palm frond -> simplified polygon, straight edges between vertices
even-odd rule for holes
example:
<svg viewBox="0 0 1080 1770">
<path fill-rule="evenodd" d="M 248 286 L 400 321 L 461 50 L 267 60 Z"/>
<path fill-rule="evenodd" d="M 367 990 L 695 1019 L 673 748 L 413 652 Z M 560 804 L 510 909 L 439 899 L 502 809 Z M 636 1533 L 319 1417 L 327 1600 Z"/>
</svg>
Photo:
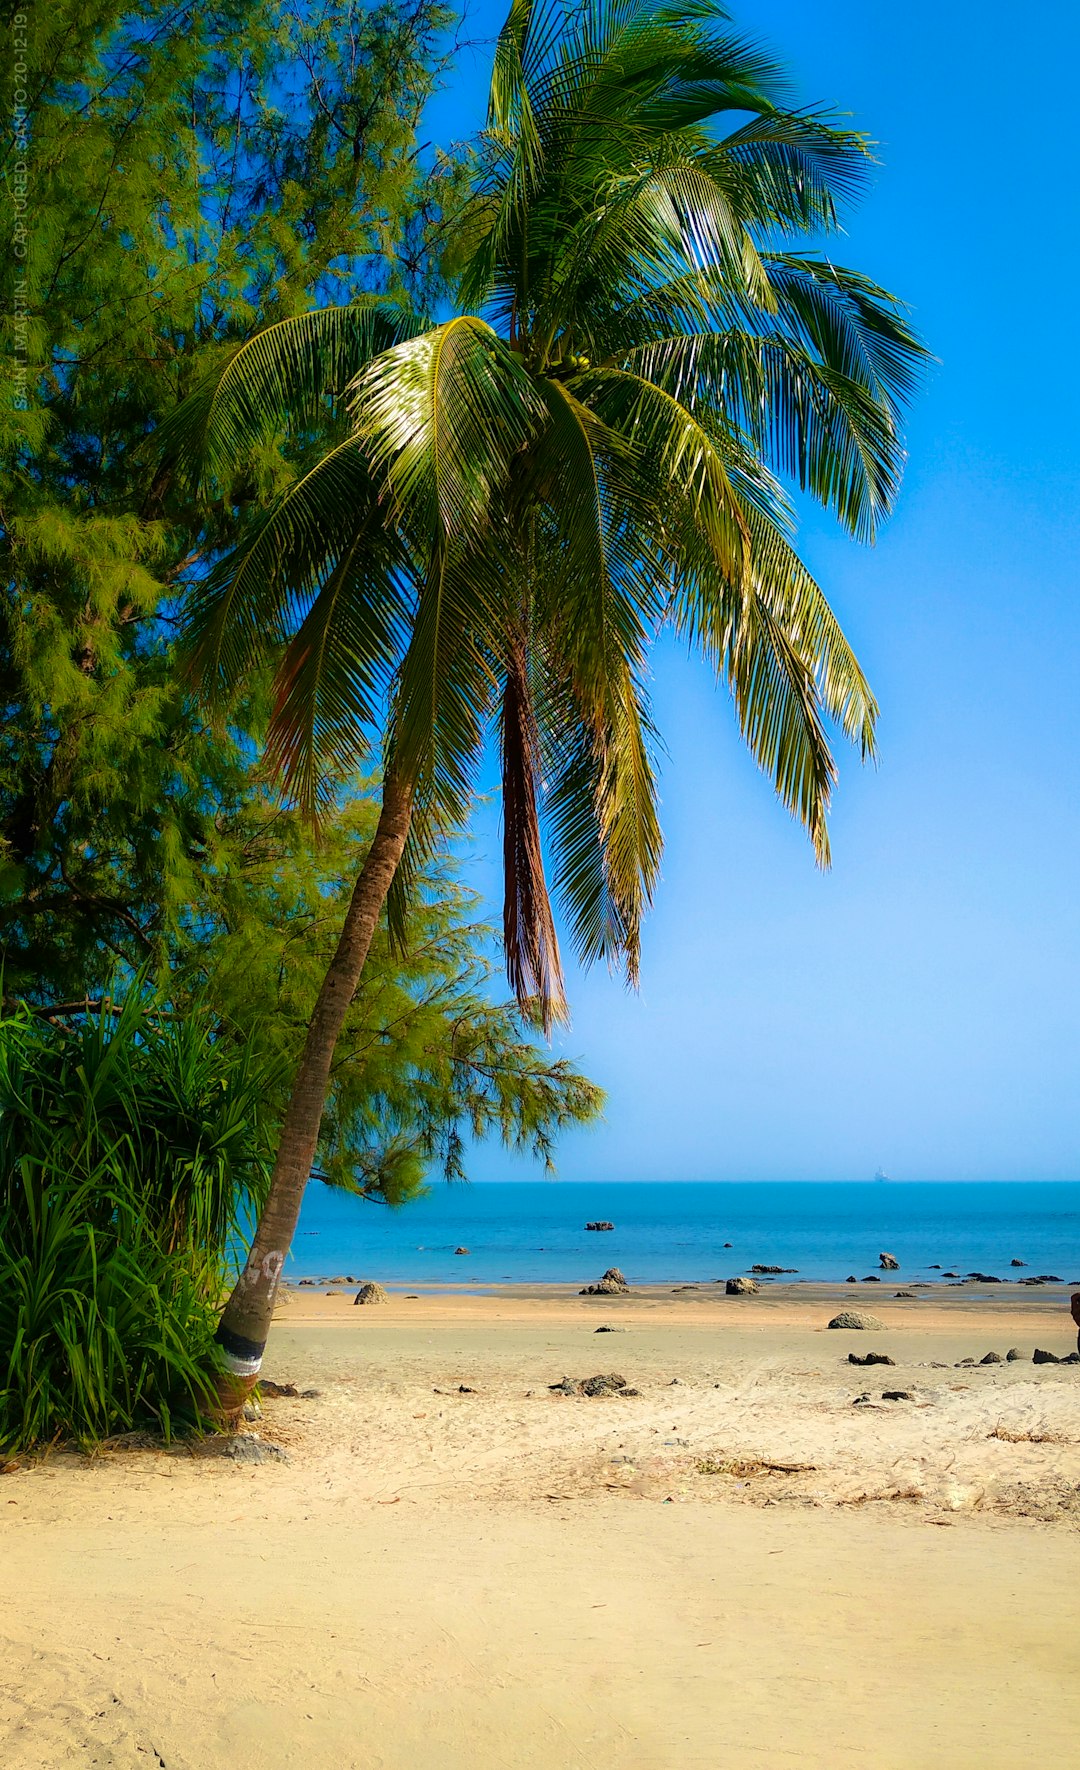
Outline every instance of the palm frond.
<svg viewBox="0 0 1080 1770">
<path fill-rule="evenodd" d="M 546 416 L 545 406 L 528 373 L 491 327 L 472 316 L 461 316 L 375 357 L 350 384 L 348 402 L 355 429 L 377 474 L 384 476 L 399 519 L 415 534 L 450 537 L 457 545 L 484 531 L 489 509 L 505 492 L 514 459 L 537 433 Z"/>
<path fill-rule="evenodd" d="M 555 884 L 579 957 L 587 963 L 602 959 L 614 966 L 623 965 L 631 985 L 639 980 L 641 924 L 658 882 L 662 847 L 652 755 L 655 737 L 643 689 L 627 666 L 610 682 L 604 717 L 598 714 L 592 696 L 579 697 L 572 670 L 552 640 L 538 653 L 533 672 L 535 706 L 548 786 L 543 799 L 543 815 L 556 857 Z"/>
<path fill-rule="evenodd" d="M 194 489 L 229 485 L 255 447 L 286 428 L 297 432 L 326 419 L 329 408 L 366 361 L 418 329 L 415 317 L 382 299 L 372 297 L 348 305 L 320 308 L 270 324 L 234 348 L 219 371 L 205 381 L 157 428 L 153 446 L 163 463 Z"/>
<path fill-rule="evenodd" d="M 355 758 L 367 732 L 381 717 L 408 634 L 416 595 L 411 560 L 394 531 L 383 522 L 368 466 L 351 438 L 327 455 L 254 523 L 240 542 L 190 594 L 185 633 L 185 665 L 207 701 L 224 707 L 254 667 L 283 650 L 268 741 L 270 759 L 310 809 L 321 793 L 320 781 Z"/>
</svg>

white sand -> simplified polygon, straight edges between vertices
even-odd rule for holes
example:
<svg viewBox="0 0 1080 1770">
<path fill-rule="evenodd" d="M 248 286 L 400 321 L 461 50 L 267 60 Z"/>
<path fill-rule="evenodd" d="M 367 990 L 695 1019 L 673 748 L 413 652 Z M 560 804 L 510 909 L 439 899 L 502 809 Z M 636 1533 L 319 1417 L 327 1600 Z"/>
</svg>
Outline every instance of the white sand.
<svg viewBox="0 0 1080 1770">
<path fill-rule="evenodd" d="M 731 1752 L 745 1764 L 817 1770 L 996 1770 L 1080 1762 L 1080 1368 L 1019 1364 L 955 1370 L 955 1359 L 1016 1345 L 1071 1349 L 1068 1319 L 1042 1295 L 1003 1307 L 953 1292 L 944 1307 L 857 1300 L 890 1320 L 886 1335 L 824 1333 L 825 1299 L 775 1294 L 743 1302 L 692 1293 L 621 1300 L 447 1297 L 360 1311 L 342 1299 L 293 1298 L 274 1333 L 266 1374 L 320 1387 L 318 1401 L 270 1400 L 257 1430 L 291 1459 L 252 1467 L 182 1452 L 115 1451 L 92 1462 L 64 1455 L 0 1479 L 0 1766 L 166 1766 L 171 1770 L 324 1765 L 350 1770 L 552 1770 L 600 1762 L 614 1770 L 711 1770 Z M 551 1398 L 547 1383 L 603 1370 L 621 1371 L 642 1393 L 622 1401 Z M 852 1369 L 844 1356 L 888 1349 L 897 1368 Z M 748 1471 L 752 1462 L 814 1465 L 796 1473 Z M 885 1387 L 915 1391 L 916 1403 L 881 1403 Z M 743 1468 L 703 1475 L 699 1461 Z M 630 1331 L 595 1336 L 602 1319 Z"/>
</svg>

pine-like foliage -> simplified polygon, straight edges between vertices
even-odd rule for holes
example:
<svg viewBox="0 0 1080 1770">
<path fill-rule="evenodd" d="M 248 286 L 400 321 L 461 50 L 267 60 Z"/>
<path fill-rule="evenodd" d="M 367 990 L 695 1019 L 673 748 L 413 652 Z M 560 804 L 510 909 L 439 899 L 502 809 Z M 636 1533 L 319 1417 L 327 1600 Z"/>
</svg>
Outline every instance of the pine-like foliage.
<svg viewBox="0 0 1080 1770">
<path fill-rule="evenodd" d="M 147 444 L 158 424 L 260 325 L 303 324 L 319 303 L 350 301 L 344 338 L 318 332 L 329 384 L 343 387 L 353 332 L 378 326 L 379 301 L 424 307 L 441 288 L 427 238 L 455 205 L 459 174 L 417 157 L 416 123 L 446 59 L 450 14 L 435 0 L 329 0 L 298 12 L 277 0 L 237 0 L 195 8 L 63 0 L 34 12 L 34 73 L 29 106 L 35 186 L 26 258 L 5 258 L 5 393 L 0 410 L 0 977 L 7 1006 L 26 999 L 76 1027 L 78 1006 L 142 971 L 181 1015 L 201 991 L 210 1019 L 199 1032 L 248 1040 L 263 1064 L 263 1088 L 279 1107 L 278 1063 L 295 1065 L 315 991 L 311 972 L 343 913 L 342 888 L 372 827 L 359 782 L 345 774 L 334 781 L 339 820 L 317 833 L 275 801 L 256 763 L 267 714 L 264 686 L 255 679 L 227 727 L 210 725 L 177 675 L 173 645 L 183 597 L 218 555 L 238 508 L 259 507 L 297 479 L 342 425 L 329 403 L 300 433 L 275 422 L 248 451 L 232 508 L 196 509 Z M 327 1133 L 325 1170 L 398 1202 L 416 1190 L 428 1168 L 461 1171 L 463 1126 L 547 1157 L 561 1125 L 596 1114 L 598 1095 L 571 1065 L 539 1055 L 526 1027 L 485 991 L 487 930 L 436 861 L 418 889 L 416 965 L 381 946 L 372 1006 L 356 1004 L 357 1048 L 340 1067 Z"/>
<path fill-rule="evenodd" d="M 0 931 L 5 993 L 72 998 L 98 990 L 119 956 L 162 964 L 216 848 L 216 807 L 240 789 L 236 752 L 194 715 L 171 664 L 178 605 L 231 526 L 232 512 L 194 513 L 168 474 L 157 474 L 146 441 L 159 421 L 256 326 L 372 291 L 411 301 L 419 289 L 421 240 L 453 184 L 417 163 L 415 124 L 436 79 L 448 14 L 436 0 L 321 0 L 300 12 L 279 0 L 234 0 L 189 8 L 153 0 L 61 0 L 33 8 L 27 132 L 32 145 L 33 203 L 23 256 L 3 257 L 0 431 Z M 334 430 L 332 415 L 302 436 L 264 435 L 240 500 L 269 496 L 292 481 L 308 448 Z M 20 150 L 9 133 L 0 149 L 9 182 Z M 240 712 L 240 723 L 260 723 L 257 703 Z"/>
</svg>

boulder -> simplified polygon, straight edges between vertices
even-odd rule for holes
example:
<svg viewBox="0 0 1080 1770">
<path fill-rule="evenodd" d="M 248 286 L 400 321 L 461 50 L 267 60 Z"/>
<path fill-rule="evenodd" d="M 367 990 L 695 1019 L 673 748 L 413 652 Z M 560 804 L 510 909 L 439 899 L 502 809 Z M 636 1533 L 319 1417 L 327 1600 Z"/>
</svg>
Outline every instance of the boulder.
<svg viewBox="0 0 1080 1770">
<path fill-rule="evenodd" d="M 380 1304 L 388 1302 L 388 1295 L 384 1288 L 376 1282 L 369 1281 L 362 1284 L 354 1296 L 354 1305 Z"/>
<path fill-rule="evenodd" d="M 990 1351 L 981 1358 L 980 1365 L 986 1365 L 999 1364 L 1004 1362 L 1002 1356 L 995 1351 Z"/>
<path fill-rule="evenodd" d="M 585 1225 L 585 1231 L 595 1232 L 613 1231 L 615 1226 L 612 1222 L 604 1220 L 589 1221 Z"/>
<path fill-rule="evenodd" d="M 252 1434 L 240 1434 L 227 1439 L 224 1449 L 224 1454 L 235 1462 L 241 1463 L 288 1462 L 289 1458 L 285 1450 L 276 1444 L 263 1440 Z"/>
<path fill-rule="evenodd" d="M 756 1275 L 778 1275 L 790 1273 L 797 1273 L 798 1269 L 784 1268 L 778 1265 L 760 1264 L 754 1264 L 750 1270 Z"/>
<path fill-rule="evenodd" d="M 882 1399 L 890 1401 L 902 1401 L 911 1402 L 917 1398 L 914 1393 L 909 1391 L 896 1390 L 882 1391 Z"/>
<path fill-rule="evenodd" d="M 466 1246 L 462 1245 L 456 1247 L 453 1253 L 457 1256 L 469 1255 L 470 1251 Z"/>
<path fill-rule="evenodd" d="M 1026 1262 L 1017 1258 L 1015 1258 L 1010 1261 L 1010 1266 L 1018 1268 L 1026 1266 Z"/>
<path fill-rule="evenodd" d="M 1058 1356 L 1047 1350 L 1036 1348 L 1033 1354 L 1032 1362 L 1037 1365 L 1050 1364 L 1055 1364 L 1063 1362 Z"/>
<path fill-rule="evenodd" d="M 877 1317 L 864 1312 L 852 1310 L 843 1310 L 827 1322 L 828 1329 L 843 1329 L 877 1331 L 885 1331 L 885 1324 Z"/>
<path fill-rule="evenodd" d="M 966 1274 L 967 1280 L 985 1284 L 995 1284 L 1005 1282 L 996 1276 L 983 1273 L 977 1271 Z"/>
<path fill-rule="evenodd" d="M 583 1379 L 576 1380 L 565 1377 L 559 1382 L 548 1386 L 551 1393 L 572 1396 L 586 1396 L 592 1398 L 623 1393 L 637 1393 L 630 1391 L 626 1378 L 616 1373 L 606 1373 Z"/>
<path fill-rule="evenodd" d="M 598 1327 L 594 1330 L 597 1333 L 623 1333 L 629 1330 L 624 1326 L 617 1326 L 605 1324 Z"/>
<path fill-rule="evenodd" d="M 859 1281 L 855 1275 L 849 1275 L 845 1281 L 848 1284 L 857 1284 Z"/>
<path fill-rule="evenodd" d="M 1009 1349 L 1006 1355 L 1006 1362 L 1015 1362 L 1021 1360 L 1024 1356 L 1022 1352 L 1019 1348 L 1014 1347 Z"/>
<path fill-rule="evenodd" d="M 875 1274 L 876 1275 L 868 1275 L 863 1278 L 861 1282 L 866 1283 L 872 1283 L 876 1284 L 881 1282 L 879 1276 Z"/>
<path fill-rule="evenodd" d="M 899 1269 L 900 1264 L 896 1257 L 890 1253 L 886 1252 L 880 1252 L 879 1257 L 880 1267 L 884 1270 L 894 1271 Z"/>
<path fill-rule="evenodd" d="M 881 1353 L 871 1352 L 861 1356 L 851 1351 L 847 1356 L 847 1360 L 850 1364 L 858 1366 L 894 1366 L 894 1360 L 889 1356 Z"/>
<path fill-rule="evenodd" d="M 580 1288 L 579 1295 L 603 1295 L 624 1294 L 628 1293 L 629 1287 L 625 1284 L 604 1276 L 595 1284 Z"/>
<path fill-rule="evenodd" d="M 755 1294 L 759 1288 L 754 1279 L 741 1276 L 727 1279 L 725 1286 L 726 1295 L 742 1295 Z"/>
<path fill-rule="evenodd" d="M 616 1267 L 610 1267 L 602 1274 L 602 1281 L 612 1281 L 625 1289 L 629 1289 L 628 1283 L 620 1269 Z"/>
<path fill-rule="evenodd" d="M 910 1290 L 902 1290 L 894 1293 L 895 1299 L 918 1300 L 914 1291 Z"/>
</svg>

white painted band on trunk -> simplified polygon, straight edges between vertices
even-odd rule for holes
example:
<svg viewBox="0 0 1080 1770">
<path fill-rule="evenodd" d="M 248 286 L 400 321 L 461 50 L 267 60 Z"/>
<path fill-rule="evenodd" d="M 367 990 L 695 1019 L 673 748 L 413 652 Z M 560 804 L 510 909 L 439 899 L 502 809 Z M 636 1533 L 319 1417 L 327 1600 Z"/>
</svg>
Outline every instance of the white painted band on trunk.
<svg viewBox="0 0 1080 1770">
<path fill-rule="evenodd" d="M 262 1357 L 252 1358 L 243 1358 L 235 1356 L 222 1349 L 221 1356 L 226 1369 L 230 1374 L 243 1377 L 257 1375 L 261 1367 Z"/>
</svg>

